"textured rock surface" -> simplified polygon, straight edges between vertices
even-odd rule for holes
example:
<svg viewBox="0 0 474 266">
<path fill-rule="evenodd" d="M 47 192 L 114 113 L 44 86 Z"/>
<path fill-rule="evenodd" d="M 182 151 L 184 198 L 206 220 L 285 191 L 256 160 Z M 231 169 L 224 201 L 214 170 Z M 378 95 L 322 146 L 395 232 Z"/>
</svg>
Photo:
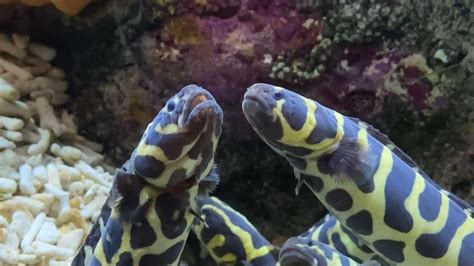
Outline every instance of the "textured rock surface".
<svg viewBox="0 0 474 266">
<path fill-rule="evenodd" d="M 111 159 L 118 165 L 126 158 L 148 121 L 175 90 L 188 83 L 196 83 L 209 89 L 216 97 L 225 112 L 224 134 L 217 159 L 223 181 L 216 192 L 244 213 L 272 238 L 279 234 L 286 236 L 296 233 L 322 215 L 317 200 L 307 193 L 296 199 L 293 194 L 294 179 L 287 163 L 278 158 L 260 142 L 245 121 L 241 112 L 240 103 L 246 87 L 255 82 L 268 82 L 296 90 L 348 115 L 360 117 L 378 127 L 411 156 L 441 184 L 473 203 L 474 157 L 474 77 L 474 26 L 472 1 L 392 1 L 238 0 L 181 1 L 177 2 L 145 0 L 121 8 L 108 1 L 91 4 L 75 18 L 65 20 L 50 10 L 50 21 L 37 24 L 27 23 L 40 15 L 27 17 L 17 15 L 3 23 L 11 28 L 18 27 L 54 43 L 56 47 L 64 47 L 65 54 L 75 54 L 72 58 L 59 56 L 59 63 L 71 73 L 75 103 L 71 108 L 80 118 L 81 128 L 89 137 L 105 144 Z M 53 23 L 58 26 L 54 32 L 47 26 Z"/>
</svg>

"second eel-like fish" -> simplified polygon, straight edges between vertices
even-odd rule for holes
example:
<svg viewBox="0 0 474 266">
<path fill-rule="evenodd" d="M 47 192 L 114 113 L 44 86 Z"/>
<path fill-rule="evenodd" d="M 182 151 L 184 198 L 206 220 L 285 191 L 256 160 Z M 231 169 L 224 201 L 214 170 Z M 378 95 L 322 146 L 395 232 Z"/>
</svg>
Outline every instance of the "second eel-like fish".
<svg viewBox="0 0 474 266">
<path fill-rule="evenodd" d="M 393 144 L 387 137 L 371 126 L 356 119 L 345 116 L 312 100 L 286 89 L 268 84 L 258 83 L 247 89 L 242 105 L 245 116 L 259 136 L 276 152 L 287 159 L 293 167 L 298 182 L 297 191 L 302 184 L 306 184 L 331 213 L 347 228 L 361 239 L 376 253 L 390 263 L 409 265 L 448 265 L 469 266 L 474 264 L 474 220 L 472 216 L 472 207 L 452 194 L 442 189 L 422 171 L 418 168 L 411 158 Z"/>
<path fill-rule="evenodd" d="M 296 237 L 292 237 L 287 240 L 280 251 L 278 266 L 381 266 L 379 262 L 371 260 L 361 263 L 355 261 L 346 255 L 342 254 L 329 245 L 317 241 L 309 244 L 306 238 Z"/>
<path fill-rule="evenodd" d="M 278 249 L 269 242 L 247 219 L 247 218 L 227 204 L 223 202 L 216 197 L 203 196 L 198 198 L 199 211 L 202 219 L 205 223 L 198 223 L 192 228 L 198 239 L 204 244 L 212 258 L 220 265 L 236 265 L 269 266 L 276 265 Z"/>
</svg>

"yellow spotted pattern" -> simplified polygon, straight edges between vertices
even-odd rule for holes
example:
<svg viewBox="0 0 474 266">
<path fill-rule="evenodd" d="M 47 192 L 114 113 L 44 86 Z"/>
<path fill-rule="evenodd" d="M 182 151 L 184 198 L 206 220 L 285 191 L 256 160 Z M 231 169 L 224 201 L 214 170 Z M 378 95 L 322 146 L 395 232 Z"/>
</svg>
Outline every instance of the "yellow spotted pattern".
<svg viewBox="0 0 474 266">
<path fill-rule="evenodd" d="M 152 254 L 158 255 L 165 252 L 174 245 L 179 242 L 187 239 L 189 230 L 185 229 L 183 233 L 179 236 L 177 238 L 169 239 L 164 235 L 161 229 L 161 222 L 155 210 L 155 205 L 156 200 L 152 200 L 153 203 L 148 210 L 146 214 L 146 219 L 152 227 L 156 237 L 157 241 L 153 244 L 144 248 L 132 249 L 130 242 L 131 230 L 131 225 L 128 223 L 122 223 L 123 229 L 123 235 L 121 240 L 120 247 L 116 253 L 112 257 L 110 264 L 107 263 L 102 245 L 102 236 L 99 241 L 93 254 L 102 265 L 115 265 L 119 262 L 120 255 L 126 252 L 131 252 L 133 259 L 133 266 L 139 266 L 139 262 L 142 256 Z M 143 189 L 140 194 L 140 199 L 145 198 L 150 198 L 155 199 L 161 194 L 154 189 L 148 186 Z M 185 215 L 186 224 L 188 229 L 190 227 L 195 217 L 191 213 L 187 212 Z M 198 187 L 195 186 L 188 190 L 191 198 L 196 198 Z M 118 218 L 118 213 L 117 214 L 113 208 L 110 218 Z M 172 265 L 178 265 L 178 260 L 177 259 Z M 191 206 L 191 208 L 195 208 L 195 206 Z"/>
<path fill-rule="evenodd" d="M 274 250 L 274 246 L 270 244 L 268 245 L 264 245 L 258 248 L 253 245 L 253 235 L 242 228 L 240 224 L 246 223 L 247 225 L 252 226 L 245 217 L 215 197 L 210 197 L 214 204 L 205 204 L 201 206 L 201 212 L 204 212 L 213 217 L 220 217 L 224 222 L 224 226 L 228 228 L 232 233 L 231 237 L 237 238 L 244 249 L 245 253 L 245 261 L 249 262 L 257 258 L 269 255 Z M 233 254 L 231 249 L 235 247 L 229 247 L 230 249 L 226 254 L 220 255 L 215 252 L 215 248 L 220 247 L 224 247 L 226 238 L 226 236 L 219 233 L 219 228 L 213 228 L 217 233 L 206 243 L 204 242 L 212 258 L 218 263 L 237 263 L 237 255 Z M 203 241 L 201 236 L 205 225 L 201 223 L 194 226 L 193 229 L 200 240 Z M 231 213 L 239 219 L 233 221 L 225 212 Z M 205 214 L 201 214 L 204 221 L 209 218 Z"/>
<path fill-rule="evenodd" d="M 306 123 L 301 130 L 296 131 L 292 129 L 282 112 L 284 99 L 279 100 L 273 111 L 275 115 L 279 117 L 283 128 L 283 136 L 278 142 L 295 147 L 302 147 L 312 150 L 311 154 L 302 158 L 306 159 L 307 167 L 300 173 L 321 177 L 324 184 L 322 190 L 318 192 L 312 189 L 313 192 L 318 198 L 341 223 L 347 227 L 346 222 L 347 218 L 363 210 L 367 211 L 371 214 L 373 222 L 373 233 L 369 235 L 358 235 L 373 249 L 372 242 L 384 239 L 404 242 L 406 246 L 403 250 L 404 258 L 403 265 L 428 265 L 432 266 L 457 265 L 462 240 L 469 234 L 474 232 L 474 219 L 468 216 L 464 223 L 456 229 L 455 237 L 450 241 L 448 251 L 443 257 L 436 259 L 425 257 L 418 253 L 415 247 L 415 241 L 423 234 L 431 234 L 439 232 L 446 226 L 450 200 L 446 194 L 440 192 L 442 200 L 438 217 L 433 221 L 424 220 L 418 208 L 418 200 L 427 182 L 421 174 L 412 169 L 415 173 L 413 189 L 408 197 L 401 203 L 413 218 L 413 227 L 408 233 L 400 232 L 386 225 L 384 221 L 385 207 L 385 187 L 387 183 L 387 178 L 392 171 L 398 172 L 405 167 L 411 167 L 407 164 L 395 165 L 393 159 L 396 155 L 392 151 L 390 145 L 385 146 L 367 134 L 367 128 L 354 123 L 354 126 L 359 127 L 358 142 L 363 147 L 362 151 L 369 155 L 361 162 L 371 169 L 375 170 L 374 181 L 374 191 L 369 193 L 362 192 L 354 182 L 337 182 L 336 177 L 324 174 L 318 169 L 317 160 L 322 154 L 329 153 L 337 149 L 339 143 L 344 137 L 343 122 L 352 123 L 337 112 L 333 112 L 337 122 L 337 133 L 334 139 L 325 139 L 322 143 L 308 144 L 305 140 L 310 132 L 319 125 L 314 112 L 316 108 L 316 103 L 309 99 L 302 97 L 307 105 Z M 332 208 L 325 200 L 327 192 L 335 189 L 342 189 L 349 193 L 353 201 L 352 207 L 347 211 L 338 211 Z M 376 165 L 376 158 L 370 157 L 370 146 L 372 142 L 376 145 L 382 145 L 383 149 L 377 169 L 373 169 Z M 383 254 L 379 253 L 380 256 L 389 261 Z"/>
<path fill-rule="evenodd" d="M 167 238 L 164 234 L 161 228 L 162 222 L 158 216 L 155 209 L 155 205 L 158 196 L 166 190 L 166 186 L 175 170 L 183 168 L 186 170 L 186 176 L 190 176 L 194 175 L 197 167 L 201 165 L 203 159 L 201 154 L 195 159 L 189 158 L 188 153 L 194 146 L 201 135 L 212 126 L 208 122 L 197 137 L 189 144 L 183 147 L 181 154 L 177 159 L 171 160 L 165 154 L 162 148 L 152 145 L 148 145 L 144 142 L 148 134 L 160 134 L 164 135 L 177 133 L 181 130 L 188 130 L 179 125 L 183 119 L 183 113 L 178 116 L 178 124 L 171 123 L 163 127 L 160 124 L 152 128 L 153 121 L 148 126 L 135 151 L 135 155 L 146 156 L 150 156 L 163 163 L 166 166 L 159 178 L 155 177 L 143 177 L 147 183 L 140 192 L 139 199 L 139 204 L 142 205 L 148 201 L 152 202 L 146 212 L 145 218 L 153 230 L 156 236 L 156 241 L 147 247 L 133 249 L 130 242 L 131 238 L 131 224 L 124 221 L 120 222 L 123 230 L 123 234 L 121 240 L 119 249 L 112 255 L 111 264 L 107 263 L 103 247 L 103 237 L 107 238 L 107 232 L 102 232 L 102 236 L 96 246 L 94 253 L 94 257 L 103 265 L 116 265 L 119 261 L 121 255 L 127 252 L 132 253 L 133 262 L 133 266 L 138 266 L 141 258 L 146 255 L 160 255 L 164 253 L 176 244 L 187 239 L 192 224 L 195 218 L 194 214 L 187 210 L 184 218 L 186 226 L 182 234 L 172 239 Z M 186 208 L 196 210 L 196 199 L 199 187 L 195 184 L 185 191 L 189 194 L 190 205 Z M 209 174 L 214 163 L 213 157 L 208 164 L 204 166 L 204 171 L 198 176 L 196 176 L 198 182 Z M 217 146 L 219 137 L 212 127 L 214 133 L 211 138 L 209 145 L 212 145 L 213 153 Z M 120 215 L 112 208 L 111 218 L 118 219 Z M 179 257 L 170 265 L 178 265 Z M 161 111 L 170 113 L 167 106 Z M 176 214 L 180 211 L 176 209 Z M 181 255 L 182 249 L 179 252 Z"/>
</svg>

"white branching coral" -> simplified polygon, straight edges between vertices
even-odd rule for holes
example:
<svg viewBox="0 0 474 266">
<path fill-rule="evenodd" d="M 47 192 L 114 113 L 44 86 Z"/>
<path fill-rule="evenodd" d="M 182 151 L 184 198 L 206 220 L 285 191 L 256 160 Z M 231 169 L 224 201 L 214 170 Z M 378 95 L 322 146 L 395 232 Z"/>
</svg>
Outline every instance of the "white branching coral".
<svg viewBox="0 0 474 266">
<path fill-rule="evenodd" d="M 101 144 L 90 141 L 79 135 L 73 116 L 66 111 L 60 109 L 70 98 L 67 92 L 68 85 L 64 71 L 52 65 L 52 61 L 57 53 L 55 49 L 42 44 L 31 42 L 29 36 L 15 33 L 10 36 L 0 33 L 0 261 L 5 265 L 70 265 L 72 257 L 79 248 L 100 212 L 101 207 L 107 198 L 112 182 L 112 175 L 103 169 L 114 169 L 104 163 Z"/>
</svg>

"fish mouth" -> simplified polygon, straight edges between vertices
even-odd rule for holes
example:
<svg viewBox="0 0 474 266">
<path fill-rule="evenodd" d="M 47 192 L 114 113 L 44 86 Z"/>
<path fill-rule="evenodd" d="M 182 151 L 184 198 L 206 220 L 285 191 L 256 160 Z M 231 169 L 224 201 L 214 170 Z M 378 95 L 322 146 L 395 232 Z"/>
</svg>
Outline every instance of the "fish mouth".
<svg viewBox="0 0 474 266">
<path fill-rule="evenodd" d="M 246 93 L 244 96 L 243 106 L 245 111 L 250 111 L 248 112 L 252 113 L 252 111 L 262 110 L 266 112 L 271 112 L 272 108 L 273 109 L 266 99 L 261 95 L 257 93 Z M 254 106 L 251 105 L 254 104 Z"/>
<path fill-rule="evenodd" d="M 308 265 L 309 266 L 313 265 L 308 258 L 303 252 L 296 248 L 292 248 L 290 247 L 289 249 L 288 247 L 280 258 L 280 265 L 283 266 L 304 266 Z"/>
<path fill-rule="evenodd" d="M 244 96 L 244 99 L 242 103 L 242 108 L 245 116 L 250 123 L 254 125 L 262 124 L 267 123 L 274 120 L 273 109 L 275 105 L 269 98 L 267 94 L 251 87 L 247 91 Z"/>
<path fill-rule="evenodd" d="M 210 120 L 215 121 L 222 123 L 223 116 L 222 111 L 220 107 L 217 103 L 212 95 L 207 91 L 195 85 L 190 85 L 192 89 L 184 104 L 183 120 L 185 128 L 193 127 L 200 124 L 204 125 L 206 121 Z"/>
<path fill-rule="evenodd" d="M 201 94 L 196 96 L 190 101 L 189 107 L 192 109 L 196 107 L 200 104 L 201 104 L 205 101 L 209 100 L 205 95 Z"/>
</svg>

